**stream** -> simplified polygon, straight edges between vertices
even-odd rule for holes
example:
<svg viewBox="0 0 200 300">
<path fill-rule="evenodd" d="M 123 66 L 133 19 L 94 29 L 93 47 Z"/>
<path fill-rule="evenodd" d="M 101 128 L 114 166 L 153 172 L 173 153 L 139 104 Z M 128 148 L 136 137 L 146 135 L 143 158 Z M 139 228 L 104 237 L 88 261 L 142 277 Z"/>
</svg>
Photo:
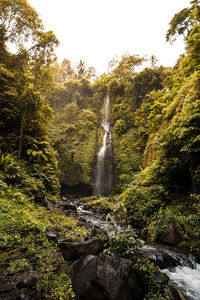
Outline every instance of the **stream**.
<svg viewBox="0 0 200 300">
<path fill-rule="evenodd" d="M 175 288 L 179 289 L 187 300 L 200 300 L 200 264 L 198 264 L 193 255 L 180 250 L 179 248 L 159 244 L 153 245 L 148 244 L 144 244 L 141 249 L 161 270 L 168 275 L 171 283 Z M 71 211 L 70 215 L 75 217 L 77 220 L 79 225 L 83 225 L 92 231 L 94 235 L 98 233 L 105 233 L 111 236 L 116 232 L 131 233 L 135 234 L 134 229 L 130 229 L 126 227 L 122 224 L 119 225 L 113 218 L 107 222 L 105 215 L 99 214 L 87 208 L 85 203 L 81 203 L 79 199 L 76 203 L 76 201 L 71 202 L 71 206 L 75 204 L 76 210 Z M 67 200 L 64 196 L 62 200 Z"/>
</svg>

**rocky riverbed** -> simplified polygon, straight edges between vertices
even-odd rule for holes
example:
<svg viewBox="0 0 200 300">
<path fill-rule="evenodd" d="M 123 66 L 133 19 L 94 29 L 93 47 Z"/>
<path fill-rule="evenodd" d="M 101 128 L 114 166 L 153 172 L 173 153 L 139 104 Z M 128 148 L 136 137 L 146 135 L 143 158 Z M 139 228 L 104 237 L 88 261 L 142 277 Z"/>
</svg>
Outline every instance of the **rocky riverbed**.
<svg viewBox="0 0 200 300">
<path fill-rule="evenodd" d="M 195 269 L 196 263 L 184 253 L 179 254 L 174 247 L 174 253 L 170 247 L 144 245 L 142 241 L 137 237 L 135 230 L 125 227 L 122 221 L 117 223 L 111 215 L 107 221 L 106 214 L 99 214 L 87 208 L 86 204 L 79 199 L 71 200 L 64 197 L 60 203 L 46 201 L 42 204 L 50 211 L 56 208 L 69 216 L 73 216 L 77 221 L 77 226 L 85 226 L 88 230 L 88 235 L 84 240 L 75 242 L 71 240 L 65 240 L 61 239 L 59 232 L 46 231 L 46 236 L 49 241 L 57 244 L 60 251 L 54 254 L 58 257 L 63 256 L 65 263 L 61 263 L 56 273 L 71 275 L 73 288 L 76 294 L 76 300 L 120 300 L 143 299 L 150 292 L 150 286 L 146 274 L 142 268 L 137 268 L 135 263 L 138 259 L 142 262 L 144 267 L 147 261 L 164 270 L 164 273 L 157 268 L 152 269 L 151 282 L 161 291 L 168 286 L 167 296 L 171 299 L 184 299 L 184 297 L 175 287 L 181 288 L 176 284 L 173 286 L 169 284 L 170 270 L 183 265 Z M 1 266 L 0 285 L 0 300 L 38 300 L 48 299 L 43 296 L 37 286 L 37 273 L 33 271 L 24 273 L 19 277 L 13 272 L 6 272 L 7 266 Z M 111 256 L 107 249 L 112 248 L 113 241 L 116 234 L 120 237 L 120 234 L 125 235 L 137 242 L 132 253 L 132 259 L 113 254 Z M 197 300 L 198 295 L 193 297 L 184 290 L 185 299 Z M 22 258 L 27 250 L 25 246 L 19 249 Z M 37 263 L 37 257 L 33 257 L 33 265 Z"/>
</svg>

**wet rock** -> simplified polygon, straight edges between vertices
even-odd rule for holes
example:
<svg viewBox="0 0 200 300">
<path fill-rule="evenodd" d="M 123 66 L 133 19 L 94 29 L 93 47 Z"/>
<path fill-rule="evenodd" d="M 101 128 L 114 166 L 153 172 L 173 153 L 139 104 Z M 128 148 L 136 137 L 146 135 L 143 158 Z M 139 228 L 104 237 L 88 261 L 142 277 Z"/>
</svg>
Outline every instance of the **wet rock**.
<svg viewBox="0 0 200 300">
<path fill-rule="evenodd" d="M 104 241 L 101 239 L 94 239 L 84 242 L 68 242 L 64 241 L 58 244 L 59 247 L 65 260 L 68 261 L 73 261 L 79 258 L 83 255 L 88 255 L 90 254 L 95 255 L 99 253 L 103 250 L 104 245 Z"/>
<path fill-rule="evenodd" d="M 25 278 L 24 278 L 19 281 L 16 285 L 16 286 L 18 289 L 27 288 L 31 288 L 36 286 L 37 281 L 37 277 L 33 276 Z"/>
<path fill-rule="evenodd" d="M 155 254 L 155 256 L 156 258 L 149 257 L 149 258 L 153 263 L 161 268 L 161 269 L 175 267 L 179 265 L 180 264 L 179 260 L 178 260 L 170 255 L 166 253 L 159 253 Z"/>
<path fill-rule="evenodd" d="M 86 218 L 82 217 L 79 217 L 77 224 L 77 226 L 84 226 L 87 221 Z"/>
<path fill-rule="evenodd" d="M 172 286 L 170 286 L 169 292 L 169 296 L 171 300 L 186 300 L 184 296 L 183 296 L 181 292 Z"/>
<path fill-rule="evenodd" d="M 58 242 L 58 234 L 54 232 L 47 232 L 46 235 L 47 239 L 50 241 Z"/>
<path fill-rule="evenodd" d="M 158 270 L 157 270 L 154 275 L 154 281 L 155 281 L 157 285 L 164 285 L 168 283 L 169 281 L 169 277 L 164 273 Z"/>
<path fill-rule="evenodd" d="M 73 288 L 77 296 L 77 300 L 83 300 L 87 299 L 94 300 L 132 300 L 134 294 L 134 300 L 139 300 L 144 298 L 144 294 L 138 287 L 136 276 L 133 272 L 133 265 L 132 261 L 125 259 L 117 257 L 112 257 L 101 253 L 97 256 L 91 255 L 86 256 L 82 256 L 79 260 L 73 263 L 71 275 Z"/>
<path fill-rule="evenodd" d="M 177 224 L 175 220 L 173 218 L 169 223 L 167 232 L 165 236 L 161 239 L 160 238 L 160 242 L 161 242 L 171 245 L 175 245 L 179 244 L 182 240 L 181 236 L 177 228 Z"/>
<path fill-rule="evenodd" d="M 64 201 L 63 204 L 63 209 L 65 210 L 69 210 L 76 211 L 77 209 L 75 204 L 70 203 L 66 201 Z"/>
</svg>

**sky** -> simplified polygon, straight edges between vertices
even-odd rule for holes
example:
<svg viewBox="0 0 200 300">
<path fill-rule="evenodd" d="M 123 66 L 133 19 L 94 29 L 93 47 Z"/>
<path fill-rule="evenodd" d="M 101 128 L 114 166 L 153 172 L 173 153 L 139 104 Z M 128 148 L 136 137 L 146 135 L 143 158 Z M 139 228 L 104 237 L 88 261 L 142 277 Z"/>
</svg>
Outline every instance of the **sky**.
<svg viewBox="0 0 200 300">
<path fill-rule="evenodd" d="M 169 27 L 169 23 L 174 15 L 182 9 L 190 6 L 190 0 L 28 0 L 31 6 L 35 8 L 43 22 L 46 30 L 53 30 L 60 42 L 60 44 L 56 51 L 59 63 L 65 58 L 70 60 L 74 67 L 80 59 L 84 60 L 87 67 L 92 66 L 96 69 L 97 74 L 99 75 L 107 71 L 109 61 L 116 55 L 120 56 L 126 52 L 137 55 L 149 57 L 154 54 L 157 57 L 159 65 L 168 66 L 173 66 L 178 58 L 184 51 L 184 44 L 181 38 L 171 45 L 165 41 L 165 36 Z"/>
</svg>

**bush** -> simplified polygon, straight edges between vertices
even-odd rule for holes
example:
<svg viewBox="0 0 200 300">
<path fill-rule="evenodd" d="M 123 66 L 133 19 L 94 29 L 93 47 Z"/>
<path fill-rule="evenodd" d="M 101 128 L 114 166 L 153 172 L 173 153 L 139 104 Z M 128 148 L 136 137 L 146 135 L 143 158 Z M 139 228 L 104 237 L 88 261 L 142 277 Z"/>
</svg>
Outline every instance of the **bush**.
<svg viewBox="0 0 200 300">
<path fill-rule="evenodd" d="M 166 194 L 165 189 L 161 186 L 157 185 L 149 186 L 151 187 L 143 186 L 135 185 L 135 186 L 128 188 L 125 192 L 121 194 L 121 198 L 124 200 L 125 206 L 127 210 L 128 220 L 134 227 L 138 228 L 142 228 L 148 224 L 150 218 L 152 218 L 162 205 L 167 202 Z"/>
<path fill-rule="evenodd" d="M 42 291 L 45 296 L 48 297 L 50 296 L 51 299 L 59 300 L 63 300 L 63 299 L 67 300 L 71 300 L 75 298 L 75 295 L 72 288 L 72 285 L 70 277 L 65 274 L 59 274 L 61 275 L 56 274 L 54 270 L 52 268 L 48 268 L 50 269 L 47 269 L 45 274 L 40 279 L 38 283 L 38 286 Z"/>
</svg>

